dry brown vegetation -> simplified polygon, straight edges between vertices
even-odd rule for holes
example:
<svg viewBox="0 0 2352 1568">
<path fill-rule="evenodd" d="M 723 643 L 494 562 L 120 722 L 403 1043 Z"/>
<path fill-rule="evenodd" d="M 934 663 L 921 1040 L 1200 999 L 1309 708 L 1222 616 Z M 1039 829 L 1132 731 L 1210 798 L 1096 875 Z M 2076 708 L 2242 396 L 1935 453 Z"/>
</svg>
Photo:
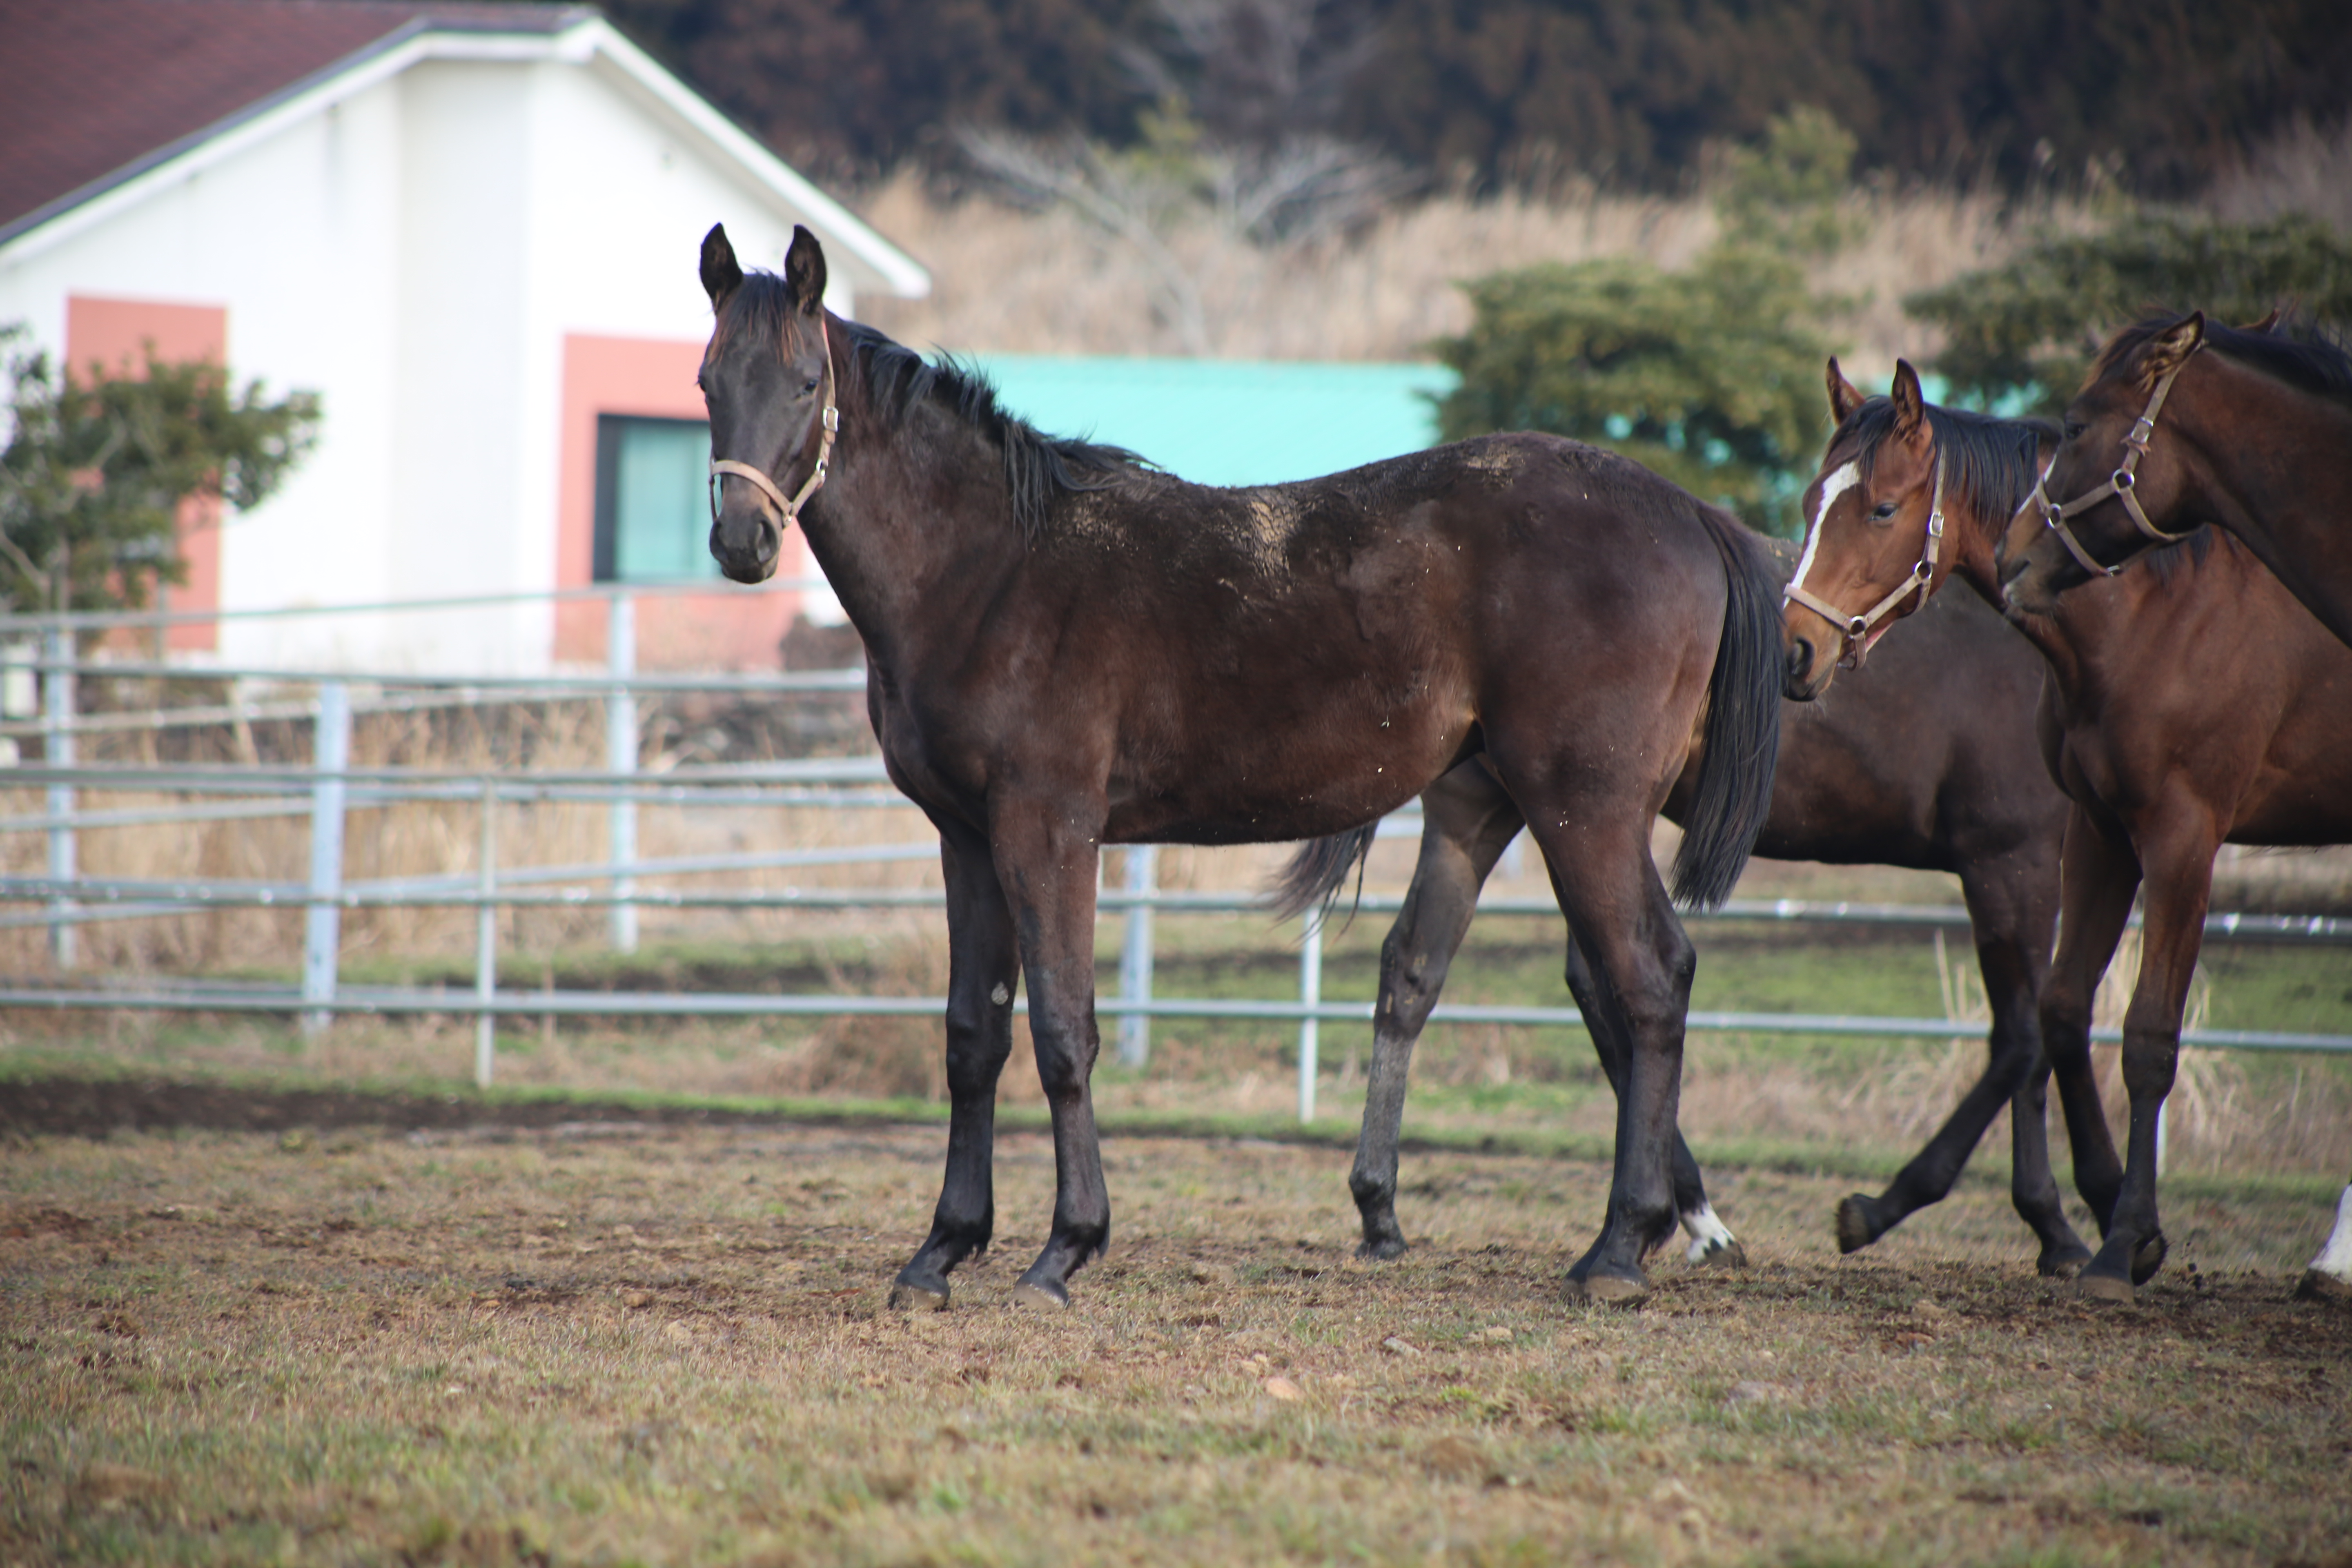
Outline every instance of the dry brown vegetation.
<svg viewBox="0 0 2352 1568">
<path fill-rule="evenodd" d="M 1439 196 L 1393 207 L 1359 234 L 1309 247 L 1258 247 L 1203 223 L 1174 233 L 1171 246 L 1196 281 L 1206 306 L 1211 351 L 1220 357 L 1389 361 L 1427 358 L 1432 340 L 1465 331 L 1471 316 L 1458 284 L 1497 269 L 1614 256 L 1636 256 L 1670 268 L 1685 266 L 1713 238 L 1717 225 L 1707 198 L 1617 195 L 1574 184 L 1550 195 Z M 1186 353 L 1180 327 L 1156 302 L 1152 275 L 1119 247 L 1066 211 L 1032 215 L 979 196 L 942 202 L 913 177 L 883 184 L 862 203 L 863 216 L 933 268 L 935 292 L 928 300 L 861 300 L 859 312 L 902 341 L 968 353 L 1162 354 Z M 1933 338 L 1901 315 L 1901 295 L 2001 260 L 2038 227 L 2085 227 L 2095 216 L 2088 205 L 2058 200 L 2019 206 L 1986 191 L 1858 191 L 1847 204 L 1863 237 L 1814 272 L 1814 287 L 1852 302 L 1834 327 L 1862 374 L 1889 374 L 1895 355 L 1932 353 Z"/>
<path fill-rule="evenodd" d="M 1009 1134 L 999 1153 L 1000 1256 L 961 1275 L 953 1311 L 909 1318 L 883 1310 L 885 1284 L 926 1224 L 940 1144 L 938 1130 L 656 1129 L 600 1122 L 533 1132 L 165 1134 L 17 1142 L 0 1172 L 0 1434 L 10 1480 L 0 1506 L 0 1559 L 144 1563 L 2321 1563 L 2351 1537 L 2352 1316 L 2286 1299 L 2326 1207 L 2317 1192 L 2183 1185 L 2168 1209 L 2174 1262 L 2135 1308 L 2097 1311 L 2037 1284 L 2004 1194 L 1976 1184 L 1858 1258 L 1837 1258 L 1824 1220 L 1845 1183 L 1758 1169 L 1720 1174 L 1716 1196 L 1754 1258 L 1739 1274 L 1662 1265 L 1658 1295 L 1640 1311 L 1563 1308 L 1559 1274 L 1603 1199 L 1601 1164 L 1455 1153 L 1413 1157 L 1402 1212 L 1416 1249 L 1394 1266 L 1356 1265 L 1341 1151 L 1114 1136 L 1106 1152 L 1118 1222 L 1110 1256 L 1081 1275 L 1066 1315 L 1020 1314 L 1004 1299 L 1050 1208 L 1051 1156 L 1042 1134 Z"/>
</svg>

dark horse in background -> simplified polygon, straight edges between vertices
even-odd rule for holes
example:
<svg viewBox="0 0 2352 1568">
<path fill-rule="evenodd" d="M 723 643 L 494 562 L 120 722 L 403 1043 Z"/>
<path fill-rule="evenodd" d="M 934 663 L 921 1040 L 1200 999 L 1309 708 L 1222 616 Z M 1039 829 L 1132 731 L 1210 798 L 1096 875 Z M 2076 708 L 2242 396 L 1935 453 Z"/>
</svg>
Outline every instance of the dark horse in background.
<svg viewBox="0 0 2352 1568">
<path fill-rule="evenodd" d="M 1332 835 L 1380 817 L 1465 760 L 1481 758 L 1527 815 L 1571 930 L 1591 958 L 1599 1002 L 1631 1043 L 1606 1222 L 1570 1276 L 1579 1295 L 1620 1300 L 1647 1288 L 1641 1260 L 1677 1223 L 1669 1171 L 1693 952 L 1649 854 L 1653 819 L 1696 749 L 1701 772 L 1675 880 L 1679 897 L 1719 900 L 1734 884 L 1769 800 L 1780 713 L 1778 579 L 1768 553 L 1738 522 L 1618 456 L 1553 437 L 1507 436 L 1456 444 L 1305 483 L 1223 490 L 1189 484 L 1111 448 L 1046 437 L 999 408 L 986 384 L 824 310 L 824 259 L 814 237 L 797 229 L 781 276 L 742 272 L 722 230 L 711 230 L 699 266 L 717 321 L 701 369 L 720 496 L 710 546 L 727 576 L 751 583 L 772 574 L 793 514 L 869 651 L 869 713 L 892 779 L 940 830 L 951 942 L 946 1061 L 952 1105 L 945 1176 L 931 1230 L 893 1289 L 901 1304 L 945 1306 L 950 1270 L 991 1241 L 993 1091 L 1010 1048 L 1014 983 L 1025 977 L 1037 1062 L 1055 1134 L 1057 1193 L 1050 1237 L 1014 1289 L 1016 1300 L 1060 1305 L 1071 1273 L 1106 1246 L 1110 1220 L 1088 1084 L 1098 1047 L 1093 988 L 1097 868 L 1103 843 L 1283 841 Z"/>
<path fill-rule="evenodd" d="M 2042 651 L 2050 667 L 2040 722 L 2050 771 L 2074 803 L 2065 835 L 2059 945 L 2041 1005 L 2042 1034 L 2064 1103 L 2078 1188 L 2100 1221 L 2105 1240 L 2077 1282 L 2093 1298 L 2126 1300 L 2164 1259 L 2155 1172 L 2157 1113 L 2175 1078 L 2182 1012 L 2201 942 L 2214 857 L 2221 843 L 2307 847 L 2352 841 L 2352 649 L 2336 640 L 2234 538 L 2203 528 L 2147 556 L 2137 569 L 2064 595 L 2044 613 L 2009 605 L 2010 618 Z M 1900 363 L 1891 397 L 1864 399 L 1832 373 L 1840 427 L 1808 499 L 1815 518 L 1807 552 L 1810 594 L 1835 606 L 1872 605 L 1912 579 L 1906 614 L 1955 571 L 1990 602 L 2000 603 L 1996 546 L 2040 474 L 2057 433 L 2038 423 L 1993 419 L 1926 405 L 1910 366 Z M 2126 1157 L 2118 1163 L 2099 1103 L 2088 1051 L 2093 994 L 2144 889 L 2142 968 L 2124 1022 L 2123 1072 L 2131 1107 Z M 1828 686 L 1840 657 L 1859 658 L 1884 626 L 1859 637 L 1793 599 L 1786 610 L 1790 679 L 1801 695 Z M 1918 572 L 1941 472 L 1948 489 L 1944 545 L 1931 571 Z"/>
<path fill-rule="evenodd" d="M 1835 1215 L 1840 1249 L 1854 1252 L 1947 1194 L 2002 1104 L 2012 1105 L 2012 1202 L 2040 1241 L 2040 1272 L 2070 1276 L 2092 1256 L 2065 1219 L 2049 1161 L 2045 1110 L 2047 1077 L 2036 1013 L 2058 910 L 2060 850 L 2069 803 L 2048 778 L 2034 724 L 2044 664 L 2033 647 L 1981 603 L 1967 597 L 1937 600 L 1909 632 L 1821 701 L 1784 710 L 1772 802 L 1753 852 L 1771 858 L 1956 872 L 1968 904 L 1991 1017 L 1986 1070 L 1936 1134 L 1881 1194 L 1846 1197 Z M 1350 1185 L 1363 1226 L 1362 1257 L 1387 1259 L 1407 1249 L 1395 1213 L 1399 1135 L 1412 1054 L 1474 914 L 1479 889 L 1525 819 L 1510 797 L 1478 763 L 1462 764 L 1424 792 L 1421 852 L 1404 905 L 1383 944 L 1365 1110 Z M 1277 885 L 1280 908 L 1294 914 L 1332 900 L 1373 838 L 1370 827 L 1302 847 Z M 1708 1205 L 1699 1167 L 1677 1139 L 1675 1193 L 1694 1264 L 1739 1256 L 1735 1239 Z M 1614 1034 L 1576 944 L 1569 944 L 1567 976 L 1612 1086 L 1620 1083 L 1628 1044 Z M 1664 811 L 1678 822 L 1690 806 L 1696 769 L 1685 769 Z"/>
<path fill-rule="evenodd" d="M 2001 564 L 2013 598 L 2036 613 L 2046 613 L 2054 596 L 2208 521 L 2242 541 L 2337 638 L 2352 643 L 2352 356 L 2321 338 L 2273 331 L 2276 320 L 2242 330 L 2191 314 L 2143 321 L 2119 333 L 2104 348 L 2085 384 L 2065 410 L 2063 433 L 2038 504 L 2022 510 Z"/>
</svg>

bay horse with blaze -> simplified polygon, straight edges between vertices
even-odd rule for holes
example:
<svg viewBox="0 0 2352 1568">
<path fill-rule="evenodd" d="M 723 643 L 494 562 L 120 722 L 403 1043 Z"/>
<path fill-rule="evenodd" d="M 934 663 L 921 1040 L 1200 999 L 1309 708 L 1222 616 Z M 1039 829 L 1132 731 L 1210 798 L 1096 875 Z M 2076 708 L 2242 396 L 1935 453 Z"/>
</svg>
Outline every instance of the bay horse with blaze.
<svg viewBox="0 0 2352 1568">
<path fill-rule="evenodd" d="M 2125 1300 L 2160 1267 L 2167 1247 L 2157 1206 L 2156 1119 L 2175 1076 L 2183 1010 L 2201 941 L 2219 845 L 2315 846 L 2352 841 L 2352 657 L 2242 544 L 2209 528 L 2147 554 L 2138 569 L 2068 592 L 2042 613 L 2008 601 L 2005 611 L 2049 663 L 2040 721 L 2049 770 L 2074 803 L 2063 844 L 2059 944 L 2041 1005 L 2042 1033 L 2065 1110 L 2078 1188 L 2100 1222 L 2105 1241 L 2076 1283 L 2091 1298 Z M 2013 514 L 2042 477 L 2059 433 L 2041 422 L 1998 419 L 1927 405 L 1911 366 L 1899 363 L 1891 395 L 1864 399 L 1831 363 L 1829 381 L 1839 428 L 1804 501 L 1811 521 L 1803 564 L 1784 614 L 1793 695 L 1816 694 L 1955 573 L 1990 603 L 2002 604 L 1996 552 Z M 2088 1053 L 2092 997 L 2144 890 L 2143 964 L 2123 1023 L 2123 1075 L 2130 1103 L 2126 1150 L 2119 1161 L 2101 1111 Z"/>
</svg>

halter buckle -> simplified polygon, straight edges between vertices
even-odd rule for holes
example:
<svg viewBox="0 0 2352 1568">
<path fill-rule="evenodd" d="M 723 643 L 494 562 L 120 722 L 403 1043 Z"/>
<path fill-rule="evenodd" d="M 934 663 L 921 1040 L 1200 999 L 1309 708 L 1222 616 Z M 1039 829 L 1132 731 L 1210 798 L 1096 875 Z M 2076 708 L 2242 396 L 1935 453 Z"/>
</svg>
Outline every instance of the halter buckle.
<svg viewBox="0 0 2352 1568">
<path fill-rule="evenodd" d="M 2136 484 L 2136 475 L 2129 467 L 2123 467 L 2114 471 L 2110 478 L 2110 484 L 2118 496 L 2134 489 Z"/>
</svg>

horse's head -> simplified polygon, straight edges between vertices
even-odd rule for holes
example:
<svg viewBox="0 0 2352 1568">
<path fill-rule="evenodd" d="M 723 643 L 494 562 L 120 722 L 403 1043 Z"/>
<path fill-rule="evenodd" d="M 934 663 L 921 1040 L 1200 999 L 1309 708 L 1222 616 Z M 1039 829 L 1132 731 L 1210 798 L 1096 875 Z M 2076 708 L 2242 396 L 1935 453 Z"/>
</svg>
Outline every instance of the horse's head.
<svg viewBox="0 0 2352 1568">
<path fill-rule="evenodd" d="M 709 417 L 713 521 L 709 545 L 726 576 L 740 583 L 758 583 L 774 574 L 785 531 L 823 481 L 838 421 L 823 298 L 827 270 L 820 244 L 806 228 L 796 226 L 782 275 L 742 272 L 722 226 L 713 226 L 702 243 L 699 277 L 714 308 L 715 326 L 698 376 Z"/>
<path fill-rule="evenodd" d="M 1828 688 L 1840 664 L 1857 665 L 1895 620 L 1920 607 L 1950 568 L 1950 553 L 1942 548 L 1943 473 L 1916 374 L 1907 363 L 1899 361 L 1891 396 L 1866 399 L 1843 377 L 1834 358 L 1827 362 L 1826 383 L 1837 428 L 1820 470 L 1801 498 L 1809 523 L 1803 552 L 1784 598 L 1785 696 L 1808 701 Z"/>
<path fill-rule="evenodd" d="M 2189 361 L 2206 342 L 2206 322 L 2200 311 L 2175 321 L 2143 322 L 2111 341 L 2064 414 L 2061 442 L 2040 485 L 2011 520 L 1999 552 L 2004 602 L 2027 614 L 2049 615 L 2060 593 L 2099 576 L 2111 575 L 2137 555 L 2194 527 L 2194 518 L 2165 523 L 2179 510 L 2184 475 L 2179 443 L 2152 441 L 2166 401 Z M 2268 331 L 2277 312 L 2252 331 Z"/>
</svg>

